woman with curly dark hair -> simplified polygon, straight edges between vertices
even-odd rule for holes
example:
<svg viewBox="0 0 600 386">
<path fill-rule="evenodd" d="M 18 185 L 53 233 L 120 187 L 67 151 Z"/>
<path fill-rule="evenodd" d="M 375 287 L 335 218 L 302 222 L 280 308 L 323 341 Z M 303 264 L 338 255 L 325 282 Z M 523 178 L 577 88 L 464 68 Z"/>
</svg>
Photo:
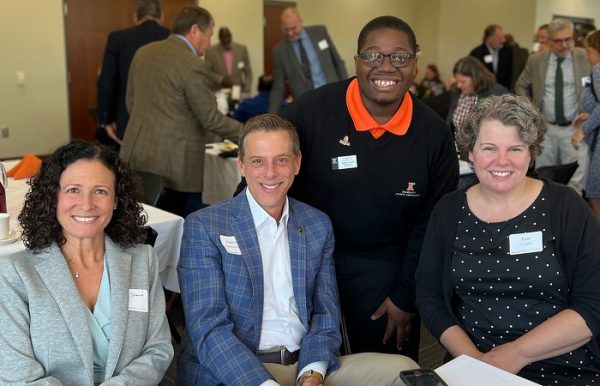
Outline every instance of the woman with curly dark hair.
<svg viewBox="0 0 600 386">
<path fill-rule="evenodd" d="M 74 141 L 61 147 L 43 163 L 40 172 L 30 180 L 31 187 L 19 218 L 27 251 L 0 260 L 0 341 L 3 359 L 0 363 L 0 384 L 27 383 L 94 385 L 107 382 L 113 385 L 135 384 L 155 385 L 160 382 L 173 356 L 170 334 L 164 311 L 164 294 L 159 280 L 156 255 L 150 246 L 140 244 L 144 239 L 143 225 L 147 221 L 142 207 L 135 199 L 136 183 L 133 174 L 111 149 L 83 141 Z"/>
</svg>

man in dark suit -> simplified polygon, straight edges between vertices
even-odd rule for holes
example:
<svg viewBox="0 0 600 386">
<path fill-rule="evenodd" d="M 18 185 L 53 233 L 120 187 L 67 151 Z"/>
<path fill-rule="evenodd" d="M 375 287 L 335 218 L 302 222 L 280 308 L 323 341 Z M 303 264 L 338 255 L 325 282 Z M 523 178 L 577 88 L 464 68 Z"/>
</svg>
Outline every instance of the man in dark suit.
<svg viewBox="0 0 600 386">
<path fill-rule="evenodd" d="M 273 50 L 274 69 L 273 74 L 273 86 L 271 92 L 269 107 L 269 112 L 277 112 L 283 101 L 286 83 L 289 87 L 292 95 L 296 99 L 307 91 L 329 83 L 348 78 L 345 66 L 324 26 L 312 26 L 304 28 L 299 14 L 296 8 L 288 7 L 281 13 L 281 27 L 287 38 L 278 43 Z"/>
<path fill-rule="evenodd" d="M 511 90 L 513 61 L 512 54 L 512 49 L 505 45 L 505 36 L 502 27 L 498 25 L 493 24 L 486 27 L 484 31 L 483 43 L 475 48 L 470 52 L 470 56 L 473 56 L 480 60 L 489 70 L 495 74 L 497 83 L 501 84 Z"/>
<path fill-rule="evenodd" d="M 228 27 L 221 27 L 219 30 L 219 44 L 213 45 L 206 51 L 205 60 L 211 65 L 215 84 L 219 87 L 228 88 L 234 85 L 239 85 L 245 93 L 250 94 L 252 82 L 252 71 L 248 53 L 246 46 L 232 41 L 232 35 Z"/>
<path fill-rule="evenodd" d="M 212 87 L 213 82 L 210 72 L 210 66 L 200 57 L 210 45 L 210 39 L 213 33 L 214 21 L 208 10 L 195 6 L 186 6 L 179 11 L 173 25 L 173 34 L 165 40 L 151 43 L 139 49 L 132 62 L 127 89 L 126 104 L 131 115 L 119 155 L 135 170 L 142 173 L 143 182 L 152 180 L 156 176 L 160 177 L 166 190 L 157 203 L 158 207 L 184 217 L 202 206 L 203 174 L 205 154 L 204 150 L 208 132 L 236 141 L 241 127 L 240 123 L 219 113 Z"/>
<path fill-rule="evenodd" d="M 327 385 L 401 385 L 398 375 L 400 370 L 416 367 L 416 363 L 401 355 L 361 354 L 337 358 L 337 352 L 341 341 L 339 308 L 332 255 L 334 246 L 332 225 L 325 213 L 286 196 L 300 168 L 301 158 L 298 135 L 289 122 L 271 113 L 252 118 L 245 125 L 240 134 L 238 166 L 247 183 L 247 188 L 234 198 L 195 212 L 186 219 L 178 271 L 188 336 L 184 341 L 179 359 L 177 384 L 182 386 L 247 385 L 317 386 L 323 384 L 323 378 L 327 378 Z"/>
<path fill-rule="evenodd" d="M 117 146 L 121 145 L 123 136 L 128 122 L 129 116 L 125 104 L 126 89 L 130 64 L 134 55 L 138 48 L 151 42 L 167 38 L 171 32 L 162 25 L 162 16 L 160 0 L 136 0 L 136 11 L 134 15 L 134 27 L 114 31 L 109 34 L 100 75 L 97 82 L 98 94 L 98 114 L 99 126 L 105 129 L 105 133 L 98 132 L 98 140 L 106 144 L 111 144 Z"/>
</svg>

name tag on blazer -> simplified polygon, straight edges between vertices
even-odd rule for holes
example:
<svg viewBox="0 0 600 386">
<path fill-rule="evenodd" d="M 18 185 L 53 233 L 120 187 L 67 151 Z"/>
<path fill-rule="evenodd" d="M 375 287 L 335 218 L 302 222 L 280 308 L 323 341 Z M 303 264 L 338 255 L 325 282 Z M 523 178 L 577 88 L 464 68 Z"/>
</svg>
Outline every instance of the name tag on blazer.
<svg viewBox="0 0 600 386">
<path fill-rule="evenodd" d="M 147 290 L 143 289 L 129 289 L 129 301 L 128 310 L 130 311 L 143 312 L 148 313 L 148 294 Z"/>
<path fill-rule="evenodd" d="M 235 255 L 242 255 L 242 254 L 236 239 L 235 236 L 229 236 L 219 235 L 220 240 L 223 246 L 228 253 Z"/>
<path fill-rule="evenodd" d="M 318 46 L 320 50 L 325 50 L 329 48 L 328 43 L 326 39 L 323 39 L 318 42 Z"/>
</svg>

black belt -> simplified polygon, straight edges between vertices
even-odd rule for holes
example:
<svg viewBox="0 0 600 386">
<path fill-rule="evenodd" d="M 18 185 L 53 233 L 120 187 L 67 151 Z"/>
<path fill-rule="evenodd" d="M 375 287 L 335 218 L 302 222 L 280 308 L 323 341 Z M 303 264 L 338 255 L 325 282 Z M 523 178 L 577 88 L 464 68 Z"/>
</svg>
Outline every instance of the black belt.
<svg viewBox="0 0 600 386">
<path fill-rule="evenodd" d="M 299 353 L 299 349 L 293 352 L 289 352 L 285 347 L 279 351 L 258 353 L 257 356 L 263 363 L 275 363 L 283 365 L 290 365 L 295 363 L 298 361 Z"/>
<path fill-rule="evenodd" d="M 557 122 L 549 122 L 550 124 L 555 125 L 562 127 L 570 126 L 572 123 L 572 121 L 561 121 Z"/>
</svg>

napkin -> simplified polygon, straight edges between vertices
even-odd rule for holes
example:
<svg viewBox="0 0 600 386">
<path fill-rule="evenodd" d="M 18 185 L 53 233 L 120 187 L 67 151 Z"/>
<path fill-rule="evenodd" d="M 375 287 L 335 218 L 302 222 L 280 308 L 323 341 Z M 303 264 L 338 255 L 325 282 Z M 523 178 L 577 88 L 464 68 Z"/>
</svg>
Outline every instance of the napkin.
<svg viewBox="0 0 600 386">
<path fill-rule="evenodd" d="M 38 173 L 41 167 L 42 160 L 30 153 L 28 153 L 21 161 L 7 172 L 7 177 L 13 177 L 16 179 L 30 178 L 31 177 Z"/>
</svg>

